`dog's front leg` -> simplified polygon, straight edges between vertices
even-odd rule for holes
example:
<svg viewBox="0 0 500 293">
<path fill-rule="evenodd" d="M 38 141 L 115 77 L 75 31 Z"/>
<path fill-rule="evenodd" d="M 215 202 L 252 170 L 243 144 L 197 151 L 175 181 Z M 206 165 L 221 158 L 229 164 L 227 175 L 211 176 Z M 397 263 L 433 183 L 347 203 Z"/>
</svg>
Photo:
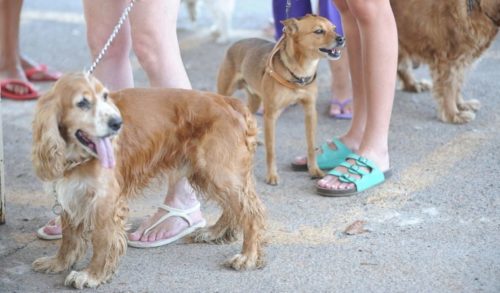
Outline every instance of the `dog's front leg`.
<svg viewBox="0 0 500 293">
<path fill-rule="evenodd" d="M 113 203 L 105 199 L 97 202 L 94 218 L 95 222 L 93 226 L 92 238 L 93 256 L 87 268 L 81 271 L 72 271 L 66 278 L 65 285 L 81 289 L 85 287 L 94 288 L 107 281 L 113 274 L 117 268 L 120 257 L 125 253 L 127 245 L 124 224 L 126 216 L 128 210 L 125 202 Z"/>
<path fill-rule="evenodd" d="M 430 67 L 434 82 L 433 94 L 438 104 L 438 115 L 439 119 L 445 122 L 459 124 L 466 123 L 474 120 L 475 116 L 474 110 L 470 107 L 465 107 L 465 101 L 461 100 L 460 94 L 463 81 L 464 69 L 462 65 L 442 60 L 437 62 L 437 64 Z M 479 101 L 473 100 L 474 107 L 479 107 Z M 460 102 L 462 107 L 460 107 Z"/>
<path fill-rule="evenodd" d="M 61 245 L 56 255 L 49 257 L 45 257 L 39 258 L 33 262 L 32 266 L 35 271 L 47 273 L 57 273 L 68 269 L 84 255 L 87 247 L 83 232 L 83 224 L 81 223 L 74 227 L 72 222 L 70 223 L 67 213 L 63 212 L 61 216 L 62 236 L 63 234 Z"/>
<path fill-rule="evenodd" d="M 324 174 L 318 166 L 316 161 L 315 144 L 315 138 L 317 122 L 317 114 L 315 106 L 315 99 L 311 98 L 309 99 L 303 100 L 302 104 L 304 108 L 305 116 L 305 124 L 307 147 L 307 153 L 308 171 L 312 178 L 319 178 L 324 176 Z"/>
<path fill-rule="evenodd" d="M 278 176 L 275 158 L 275 133 L 276 121 L 279 115 L 279 111 L 271 110 L 274 108 L 264 106 L 264 123 L 265 141 L 266 155 L 267 171 L 266 182 L 271 185 L 277 185 L 279 180 L 279 176 Z"/>
</svg>

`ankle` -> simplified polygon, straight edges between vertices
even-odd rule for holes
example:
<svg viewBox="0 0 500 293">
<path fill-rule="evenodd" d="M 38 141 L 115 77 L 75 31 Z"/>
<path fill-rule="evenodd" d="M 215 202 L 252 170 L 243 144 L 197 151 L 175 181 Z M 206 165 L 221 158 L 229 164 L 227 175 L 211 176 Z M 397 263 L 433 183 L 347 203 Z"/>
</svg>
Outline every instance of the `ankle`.
<svg viewBox="0 0 500 293">
<path fill-rule="evenodd" d="M 359 143 L 361 139 L 357 139 L 357 138 L 352 136 L 348 134 L 346 134 L 338 138 L 349 148 L 349 149 L 356 153 L 357 153 L 359 149 L 360 143 Z"/>
<path fill-rule="evenodd" d="M 359 155 L 367 158 L 373 162 L 383 171 L 389 170 L 390 166 L 390 160 L 388 150 L 386 147 L 385 149 L 381 149 L 377 150 L 373 149 L 360 149 L 359 154 L 358 152 Z"/>
<path fill-rule="evenodd" d="M 199 203 L 199 202 L 194 194 L 190 195 L 179 194 L 175 194 L 170 196 L 168 194 L 165 199 L 164 203 L 169 206 L 180 209 L 188 209 L 193 207 Z"/>
</svg>

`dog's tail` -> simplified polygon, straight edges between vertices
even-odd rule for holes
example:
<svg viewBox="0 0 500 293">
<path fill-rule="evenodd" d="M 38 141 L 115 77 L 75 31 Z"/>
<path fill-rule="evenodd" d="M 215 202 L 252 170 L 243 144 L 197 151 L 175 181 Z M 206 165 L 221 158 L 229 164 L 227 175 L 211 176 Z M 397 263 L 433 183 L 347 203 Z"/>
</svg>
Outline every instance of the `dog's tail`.
<svg viewBox="0 0 500 293">
<path fill-rule="evenodd" d="M 232 97 L 226 97 L 227 102 L 234 110 L 242 115 L 242 126 L 245 130 L 245 139 L 246 145 L 249 150 L 253 155 L 255 152 L 257 144 L 257 139 L 258 129 L 256 120 L 254 116 L 249 110 L 243 103 L 243 102 L 239 100 Z"/>
</svg>

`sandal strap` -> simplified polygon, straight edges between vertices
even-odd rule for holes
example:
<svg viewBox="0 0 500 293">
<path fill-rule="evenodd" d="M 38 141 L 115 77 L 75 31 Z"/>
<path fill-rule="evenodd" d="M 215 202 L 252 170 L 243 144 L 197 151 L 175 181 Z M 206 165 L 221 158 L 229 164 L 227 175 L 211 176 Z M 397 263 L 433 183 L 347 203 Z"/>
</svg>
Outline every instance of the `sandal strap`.
<svg viewBox="0 0 500 293">
<path fill-rule="evenodd" d="M 337 138 L 332 138 L 331 142 L 335 145 L 336 150 L 329 147 L 329 142 L 325 142 L 320 146 L 321 150 L 321 154 L 317 155 L 317 160 L 318 166 L 322 169 L 327 169 L 335 167 L 344 160 L 346 155 L 353 152 L 344 144 L 343 144 L 341 140 Z"/>
<path fill-rule="evenodd" d="M 193 224 L 191 218 L 189 214 L 194 212 L 198 210 L 200 207 L 200 202 L 197 202 L 194 206 L 188 209 L 180 209 L 171 207 L 165 204 L 159 206 L 157 207 L 164 210 L 168 212 L 158 220 L 152 225 L 144 231 L 144 234 L 146 234 L 168 218 L 173 217 L 179 217 L 183 219 L 188 223 L 188 224 L 190 228 Z"/>
<path fill-rule="evenodd" d="M 352 98 L 348 98 L 341 102 L 340 100 L 336 99 L 331 99 L 330 102 L 331 105 L 335 105 L 339 106 L 341 111 L 343 111 L 345 107 L 346 106 L 352 102 Z"/>
<path fill-rule="evenodd" d="M 373 162 L 366 158 L 358 155 L 354 153 L 350 154 L 346 157 L 346 160 L 349 159 L 355 160 L 357 165 L 368 168 L 372 170 L 377 168 L 375 164 Z"/>
<path fill-rule="evenodd" d="M 367 171 L 363 169 L 358 165 L 356 164 L 352 164 L 347 161 L 344 161 L 339 165 L 345 167 L 350 174 L 354 174 L 362 177 L 363 176 L 369 174 L 369 171 Z"/>
<path fill-rule="evenodd" d="M 354 183 L 358 192 L 365 190 L 384 181 L 385 177 L 384 173 L 380 171 L 376 165 L 371 161 L 364 157 L 362 157 L 356 154 L 352 153 L 347 156 L 345 161 L 340 164 L 340 166 L 347 168 L 347 172 L 341 172 L 334 169 L 328 172 L 328 174 L 337 177 L 339 181 L 346 183 Z M 349 162 L 348 159 L 354 160 L 356 162 Z M 359 178 L 354 177 L 350 175 L 358 175 Z M 369 171 L 362 169 L 362 167 L 369 169 Z"/>
</svg>

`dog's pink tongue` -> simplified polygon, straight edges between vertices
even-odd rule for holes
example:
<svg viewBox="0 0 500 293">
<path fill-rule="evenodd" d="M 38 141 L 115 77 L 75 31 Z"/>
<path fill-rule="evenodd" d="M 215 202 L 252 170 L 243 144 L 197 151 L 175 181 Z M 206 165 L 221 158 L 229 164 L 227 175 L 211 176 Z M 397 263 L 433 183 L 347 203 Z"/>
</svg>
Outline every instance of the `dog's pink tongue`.
<svg viewBox="0 0 500 293">
<path fill-rule="evenodd" d="M 96 151 L 97 149 L 97 154 L 101 163 L 104 168 L 108 168 L 109 169 L 114 167 L 115 165 L 115 160 L 113 151 L 111 141 L 109 137 L 105 137 L 107 138 L 99 138 L 97 144 Z"/>
</svg>

